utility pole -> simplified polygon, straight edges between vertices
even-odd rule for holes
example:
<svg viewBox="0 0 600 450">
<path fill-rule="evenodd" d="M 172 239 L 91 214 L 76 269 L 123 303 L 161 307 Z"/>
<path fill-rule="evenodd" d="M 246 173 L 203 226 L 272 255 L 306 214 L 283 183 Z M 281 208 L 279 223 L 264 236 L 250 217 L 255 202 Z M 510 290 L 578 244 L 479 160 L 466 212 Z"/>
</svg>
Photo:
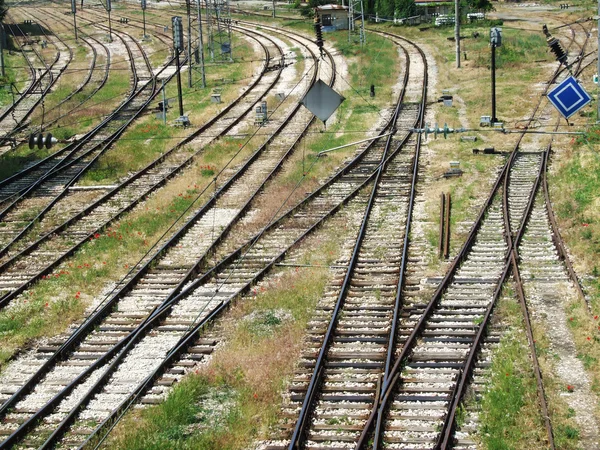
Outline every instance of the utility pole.
<svg viewBox="0 0 600 450">
<path fill-rule="evenodd" d="M 112 42 L 112 35 L 111 16 L 111 0 L 106 0 L 106 7 L 108 15 L 109 33 L 109 42 Z"/>
<path fill-rule="evenodd" d="M 76 43 L 78 40 L 78 36 L 76 20 L 76 0 L 71 0 L 71 8 L 73 16 L 74 30 L 75 37 Z"/>
<path fill-rule="evenodd" d="M 143 15 L 143 40 L 147 39 L 146 28 L 146 12 L 145 14 L 147 3 L 146 5 L 146 0 L 141 0 L 141 7 Z"/>
<path fill-rule="evenodd" d="M 456 53 L 456 67 L 459 68 L 461 67 L 460 58 L 460 9 L 459 0 L 455 0 L 455 31 Z"/>
<path fill-rule="evenodd" d="M 179 16 L 172 17 L 173 41 L 176 64 L 177 81 L 179 108 L 180 118 L 184 115 L 183 111 L 182 90 L 181 85 L 180 62 L 179 57 L 180 53 L 183 49 L 183 39 L 182 18 Z"/>
<path fill-rule="evenodd" d="M 199 38 L 199 51 L 201 70 L 202 88 L 206 88 L 205 67 L 204 56 L 203 39 L 202 24 L 201 7 L 200 0 L 196 0 L 197 2 L 197 15 Z"/>
<path fill-rule="evenodd" d="M 165 83 L 163 78 L 162 83 L 162 89 L 163 109 L 163 125 L 166 125 L 167 108 L 167 104 L 165 88 Z"/>
<path fill-rule="evenodd" d="M 491 77 L 492 99 L 492 106 L 491 123 L 492 125 L 498 121 L 496 115 L 496 52 L 496 48 L 501 46 L 501 39 L 502 32 L 501 28 L 493 27 L 490 31 L 491 59 Z"/>
<path fill-rule="evenodd" d="M 5 34 L 4 25 L 0 23 L 0 68 L 1 76 L 5 78 L 5 70 L 4 59 L 3 55 L 4 47 Z M 12 90 L 12 85 L 11 87 L 11 92 Z"/>
<path fill-rule="evenodd" d="M 192 86 L 192 46 L 191 31 L 192 27 L 191 22 L 191 9 L 190 0 L 186 0 L 186 6 L 188 25 L 187 36 L 188 40 L 187 44 L 188 64 L 188 87 L 191 88 Z"/>
</svg>

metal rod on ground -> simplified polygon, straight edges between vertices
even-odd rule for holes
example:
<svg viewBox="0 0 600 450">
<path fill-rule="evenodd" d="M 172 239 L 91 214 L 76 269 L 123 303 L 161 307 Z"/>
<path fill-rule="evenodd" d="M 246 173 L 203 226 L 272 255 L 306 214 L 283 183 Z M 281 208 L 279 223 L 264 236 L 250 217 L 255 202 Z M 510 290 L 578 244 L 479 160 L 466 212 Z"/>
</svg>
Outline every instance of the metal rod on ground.
<svg viewBox="0 0 600 450">
<path fill-rule="evenodd" d="M 351 146 L 374 140 L 381 138 L 386 137 L 394 133 L 388 133 L 380 136 L 377 136 L 357 141 L 343 145 L 332 148 L 322 151 L 317 154 L 317 158 L 323 155 L 324 154 Z"/>
<path fill-rule="evenodd" d="M 459 68 L 461 67 L 460 54 L 460 7 L 459 0 L 455 0 L 455 31 L 456 53 L 456 67 Z"/>
<path fill-rule="evenodd" d="M 443 256 L 444 238 L 444 233 L 445 225 L 444 227 L 445 207 L 445 194 L 441 192 L 440 197 L 440 214 L 439 237 L 439 241 L 438 250 L 440 260 Z"/>
<path fill-rule="evenodd" d="M 202 88 L 206 87 L 205 69 L 204 54 L 204 50 L 202 24 L 201 7 L 200 0 L 196 0 L 197 2 L 197 18 L 198 24 L 199 42 L 198 47 L 199 45 L 199 51 L 201 71 L 201 78 Z"/>
<path fill-rule="evenodd" d="M 188 68 L 188 87 L 191 88 L 192 86 L 192 45 L 191 32 L 192 28 L 191 15 L 191 9 L 190 0 L 186 0 L 186 9 L 188 25 L 187 36 L 188 40 L 187 44 Z"/>
<path fill-rule="evenodd" d="M 449 256 L 450 236 L 450 221 L 451 201 L 451 197 L 450 192 L 446 193 L 445 206 L 445 215 L 444 224 L 445 228 L 444 235 L 444 257 L 446 260 Z"/>
</svg>

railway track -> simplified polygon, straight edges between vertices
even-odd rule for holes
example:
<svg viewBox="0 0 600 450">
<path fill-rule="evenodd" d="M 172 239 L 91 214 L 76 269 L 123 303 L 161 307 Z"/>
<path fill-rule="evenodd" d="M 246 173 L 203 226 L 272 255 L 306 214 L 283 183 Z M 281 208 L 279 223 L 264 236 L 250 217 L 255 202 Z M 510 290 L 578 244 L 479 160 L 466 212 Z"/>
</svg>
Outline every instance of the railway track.
<svg viewBox="0 0 600 450">
<path fill-rule="evenodd" d="M 14 190 L 19 189 L 23 180 L 0 188 L 0 195 L 4 201 L 1 205 L 0 218 L 5 225 L 1 231 L 0 255 L 4 255 L 19 239 L 38 222 L 42 220 L 47 212 L 60 200 L 69 195 L 69 190 L 80 178 L 116 140 L 151 100 L 156 93 L 156 78 L 152 76 L 150 65 L 141 49 L 133 42 L 138 51 L 130 51 L 129 56 L 135 74 L 134 81 L 134 98 L 115 113 L 112 119 L 94 135 L 94 140 L 82 140 L 75 151 L 80 155 L 68 164 L 61 160 L 61 167 L 43 175 L 22 193 Z M 123 39 L 128 48 L 130 43 Z"/>
<path fill-rule="evenodd" d="M 176 287 L 183 284 L 186 264 L 189 270 L 193 268 L 197 253 L 190 252 L 190 246 L 186 247 L 187 251 L 183 253 L 176 244 L 180 242 L 186 243 L 191 240 L 195 242 L 207 232 L 207 223 L 211 222 L 205 219 L 211 215 L 210 206 L 202 208 L 196 213 L 196 217 L 185 226 L 171 243 L 162 247 L 146 265 L 141 273 L 136 274 L 136 280 L 131 280 L 122 290 L 119 305 L 123 305 L 124 311 L 117 314 L 117 318 L 111 317 L 106 321 L 109 325 L 111 320 L 119 322 L 119 317 L 128 317 L 134 320 L 129 325 L 139 323 L 139 315 L 148 315 L 147 303 L 140 302 L 140 295 L 145 298 L 145 302 L 154 302 L 159 301 Z M 231 213 L 234 201 L 238 202 L 241 213 L 245 203 L 244 196 L 253 179 L 256 187 L 256 182 L 260 180 L 265 172 L 270 170 L 274 173 L 277 169 L 269 166 L 279 160 L 279 166 L 284 159 L 286 155 L 282 155 L 285 145 L 270 145 L 259 157 L 254 164 L 248 164 L 249 170 L 245 167 L 237 181 L 229 183 L 232 189 L 222 189 L 218 196 L 213 197 L 219 203 L 212 208 L 218 208 L 220 213 Z M 90 336 L 92 342 L 99 338 L 101 342 L 107 343 L 106 338 L 115 335 L 109 332 L 99 336 Z M 297 123 L 286 120 L 290 125 L 281 125 L 282 131 L 290 132 L 294 127 L 298 127 Z M 297 106 L 292 113 L 293 116 L 299 109 Z M 129 311 L 134 305 L 138 310 Z M 313 120 L 307 116 L 308 124 Z M 174 268 L 173 259 L 178 260 Z M 201 247 L 196 252 L 203 252 Z M 169 248 L 165 255 L 161 254 Z M 125 330 L 129 327 L 125 326 L 121 330 Z M 86 341 L 83 346 L 90 344 Z M 156 267 L 150 265 L 158 263 Z M 258 166 L 252 169 L 251 165 Z M 276 157 L 279 150 L 280 156 Z M 60 367 L 55 370 L 61 371 Z"/>
<path fill-rule="evenodd" d="M 446 448 L 450 446 L 461 448 L 476 448 L 475 442 L 465 437 L 465 432 L 455 434 L 455 415 L 466 385 L 472 373 L 480 374 L 489 363 L 490 346 L 498 342 L 498 333 L 483 341 L 484 332 L 497 297 L 511 267 L 512 241 L 504 238 L 509 227 L 517 239 L 522 233 L 522 225 L 531 210 L 531 199 L 538 185 L 545 151 L 518 152 L 520 138 L 509 162 L 502 171 L 483 210 L 468 240 L 430 302 L 424 302 L 422 280 L 409 277 L 394 288 L 402 291 L 402 301 L 392 306 L 395 270 L 385 271 L 393 264 L 383 265 L 368 252 L 373 246 L 365 245 L 367 260 L 375 265 L 372 273 L 362 271 L 366 264 L 353 274 L 349 271 L 341 287 L 332 286 L 308 333 L 307 349 L 289 389 L 290 400 L 283 409 L 287 419 L 279 440 L 266 443 L 260 448 L 318 449 L 365 448 L 369 437 L 374 439 L 373 448 Z M 542 413 L 546 417 L 549 445 L 554 446 L 538 365 L 534 360 L 534 369 L 539 382 Z M 507 191 L 501 194 L 499 188 L 505 173 L 510 175 L 504 182 Z M 394 256 L 386 255 L 389 261 L 395 262 Z M 397 319 L 398 328 L 390 331 Z M 486 353 L 477 353 L 483 345 Z"/>
<path fill-rule="evenodd" d="M 343 276 L 334 278 L 327 289 L 328 293 L 319 304 L 316 315 L 309 325 L 306 348 L 290 390 L 290 401 L 283 412 L 289 420 L 282 433 L 282 442 L 267 444 L 266 449 L 294 448 L 312 444 L 336 447 L 357 438 L 349 436 L 344 429 L 355 429 L 365 419 L 377 396 L 379 376 L 385 366 L 385 348 L 390 338 L 390 331 L 395 320 L 394 307 L 399 279 L 404 276 L 405 242 L 410 231 L 403 226 L 411 215 L 417 179 L 420 137 L 412 135 L 409 130 L 423 122 L 427 93 L 427 63 L 416 47 L 395 41 L 404 49 L 405 67 L 403 94 L 409 97 L 408 101 L 401 97 L 395 127 L 398 135 L 383 147 L 395 149 L 395 155 L 386 166 L 382 166 L 363 219 L 354 250 L 350 258 L 341 265 L 349 267 Z"/>
<path fill-rule="evenodd" d="M 400 449 L 418 446 L 424 448 L 447 448 L 451 446 L 474 447 L 474 442 L 457 437 L 455 417 L 469 380 L 476 367 L 478 351 L 484 343 L 486 328 L 504 281 L 512 267 L 527 324 L 527 333 L 537 382 L 542 414 L 545 420 L 549 448 L 554 448 L 552 428 L 548 415 L 541 373 L 537 361 L 532 333 L 515 257 L 517 248 L 532 207 L 532 200 L 539 185 L 545 151 L 517 151 L 522 143 L 520 137 L 509 161 L 510 170 L 503 169 L 504 176 L 501 213 L 502 221 L 496 215 L 494 224 L 497 228 L 503 223 L 504 233 L 508 238 L 504 244 L 498 239 L 496 243 L 496 255 L 481 254 L 469 268 L 470 254 L 475 252 L 479 236 L 491 218 L 494 205 L 498 205 L 499 178 L 483 211 L 487 211 L 486 220 L 481 214 L 466 243 L 431 300 L 421 312 L 413 317 L 416 322 L 397 357 L 394 367 L 383 383 L 381 406 L 370 415 L 369 426 L 376 422 L 373 434 L 373 448 L 380 448 L 384 443 Z M 485 280 L 479 280 L 482 286 L 467 279 L 465 284 L 453 283 L 465 266 L 469 269 L 479 266 L 475 273 L 481 274 L 483 264 L 491 269 L 489 273 L 493 286 L 485 287 Z M 364 446 L 370 430 L 368 426 L 363 429 L 357 449 Z M 427 332 L 433 334 L 442 331 L 442 337 L 432 344 L 427 342 Z M 458 348 L 452 352 L 439 348 L 441 342 L 454 345 Z M 453 299 L 460 306 L 456 309 L 464 314 L 452 314 Z M 470 335 L 458 345 L 461 332 Z M 498 251 L 503 244 L 509 249 L 509 253 Z M 472 291 L 461 292 L 463 287 L 470 287 Z M 475 315 L 468 317 L 471 310 Z"/>
<path fill-rule="evenodd" d="M 132 87 L 127 97 L 116 109 L 91 130 L 83 136 L 51 155 L 31 165 L 0 182 L 0 203 L 4 208 L 30 192 L 40 183 L 67 170 L 74 164 L 80 164 L 87 159 L 88 163 L 98 153 L 98 149 L 106 148 L 124 132 L 127 127 L 155 97 L 158 91 L 156 87 L 156 79 L 163 76 L 163 72 L 173 62 L 168 60 L 156 74 L 152 74 L 152 69 L 140 44 L 133 38 L 125 33 L 118 33 L 118 39 L 127 51 L 127 62 L 132 72 Z M 141 68 L 139 80 L 136 72 Z M 53 16 L 53 12 L 45 11 L 48 15 Z M 165 78 L 168 82 L 172 75 Z M 150 88 L 152 93 L 148 95 Z"/>
<path fill-rule="evenodd" d="M 45 112 L 45 117 L 43 123 L 40 120 L 40 128 L 43 124 L 43 130 L 50 129 L 64 119 L 71 116 L 105 86 L 109 76 L 110 64 L 110 52 L 106 45 L 94 37 L 81 32 L 80 41 L 91 50 L 91 59 L 87 73 L 79 85 L 60 100 L 50 109 Z M 30 124 L 26 123 L 18 127 L 11 134 L 17 139 L 27 140 L 27 133 L 31 133 Z M 50 29 L 48 25 L 33 13 L 32 16 L 35 21 L 44 25 L 44 29 Z M 46 17 L 56 17 L 47 13 Z M 68 123 L 63 123 L 60 125 L 68 125 Z"/>
<path fill-rule="evenodd" d="M 227 133 L 245 117 L 253 113 L 253 107 L 275 84 L 283 67 L 278 60 L 284 56 L 280 52 L 279 56 L 272 55 L 280 70 L 265 73 L 269 65 L 268 57 L 261 73 L 251 87 L 220 113 L 172 149 L 104 195 L 57 227 L 47 229 L 40 237 L 34 235 L 11 256 L 10 252 L 0 265 L 0 279 L 7 280 L 8 294 L 0 301 L 0 305 L 6 305 L 36 280 L 50 271 L 82 245 L 92 236 L 131 209 L 155 190 L 159 188 L 189 165 L 202 151 L 208 145 Z M 248 94 L 255 95 L 254 99 L 249 102 L 244 101 Z M 188 146 L 193 146 L 196 150 L 190 154 Z M 47 222 L 52 225 L 52 216 L 48 215 Z M 49 265 L 49 253 L 55 257 Z M 24 272 L 23 265 L 27 267 Z"/>
<path fill-rule="evenodd" d="M 128 373 L 133 374 L 128 368 L 136 356 L 145 355 L 144 360 L 153 364 L 137 364 L 138 368 L 144 367 L 144 372 L 133 375 L 138 378 L 135 383 L 129 382 L 130 395 L 108 395 L 110 406 L 114 406 L 120 396 L 125 402 L 146 388 L 137 388 L 135 384 L 150 371 L 150 381 L 179 355 L 181 350 L 197 339 L 196 327 L 202 325 L 188 321 L 195 313 L 204 311 L 207 315 L 201 322 L 209 320 L 225 308 L 229 301 L 266 273 L 276 260 L 280 258 L 297 242 L 314 229 L 345 202 L 356 196 L 373 177 L 373 167 L 377 167 L 380 157 L 370 161 L 368 157 L 378 153 L 373 149 L 364 151 L 356 160 L 305 201 L 312 207 L 309 215 L 298 206 L 249 242 L 246 247 L 235 252 L 200 278 L 195 275 L 186 281 L 187 290 L 166 300 L 144 321 L 136 327 L 136 332 L 127 334 L 128 338 L 122 340 L 125 347 L 107 370 L 73 411 L 71 420 L 75 420 L 79 409 L 88 408 L 91 412 L 82 411 L 81 419 L 86 421 L 91 413 L 99 423 L 103 417 L 112 417 L 111 409 L 106 407 L 105 395 L 100 396 L 100 400 L 91 400 L 103 389 L 113 389 L 113 382 L 104 387 L 110 377 L 118 379 Z M 156 358 L 155 352 L 163 349 L 163 357 L 167 345 L 178 344 L 158 368 L 154 369 Z M 223 284 L 215 299 L 208 280 L 212 275 L 216 275 L 216 283 Z M 109 350 L 98 363 L 97 369 L 112 356 Z M 227 270 L 236 270 L 235 274 L 227 276 Z M 211 310 L 205 309 L 209 305 L 216 307 Z M 193 358 L 185 359 L 184 366 Z M 151 330 L 161 330 L 165 333 L 157 333 Z M 252 252 L 256 257 L 250 258 Z M 163 342 L 156 347 L 158 341 Z"/>
<path fill-rule="evenodd" d="M 45 31 L 40 27 L 40 29 L 48 41 L 57 49 L 55 58 L 52 62 L 47 63 L 32 41 L 21 42 L 17 36 L 28 36 L 12 18 L 14 24 L 7 25 L 10 29 L 15 41 L 23 54 L 32 73 L 32 81 L 28 87 L 13 104 L 0 113 L 0 138 L 4 144 L 10 141 L 13 130 L 18 127 L 30 116 L 33 111 L 43 100 L 61 74 L 69 65 L 73 57 L 71 49 L 60 39 L 50 39 L 45 35 Z M 38 67 L 29 58 L 24 46 L 29 46 L 41 63 L 42 67 Z"/>
</svg>

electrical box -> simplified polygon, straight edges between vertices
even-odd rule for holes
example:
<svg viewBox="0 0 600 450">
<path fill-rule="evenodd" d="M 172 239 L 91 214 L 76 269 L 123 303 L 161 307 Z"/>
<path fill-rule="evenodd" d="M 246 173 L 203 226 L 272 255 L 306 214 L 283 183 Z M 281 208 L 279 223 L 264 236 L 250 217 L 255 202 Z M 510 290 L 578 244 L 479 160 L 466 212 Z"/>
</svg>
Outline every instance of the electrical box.
<svg viewBox="0 0 600 450">
<path fill-rule="evenodd" d="M 147 6 L 146 0 L 141 0 L 141 8 L 142 10 L 146 10 L 146 6 Z"/>
<path fill-rule="evenodd" d="M 490 29 L 490 44 L 496 47 L 500 47 L 502 43 L 502 29 L 498 27 L 494 27 Z"/>
</svg>

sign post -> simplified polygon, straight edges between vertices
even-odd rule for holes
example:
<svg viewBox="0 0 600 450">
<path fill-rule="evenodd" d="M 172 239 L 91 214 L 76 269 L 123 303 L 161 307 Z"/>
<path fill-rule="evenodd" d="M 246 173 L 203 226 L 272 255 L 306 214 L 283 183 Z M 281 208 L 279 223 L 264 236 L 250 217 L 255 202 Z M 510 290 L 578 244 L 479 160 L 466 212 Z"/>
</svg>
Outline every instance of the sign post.
<svg viewBox="0 0 600 450">
<path fill-rule="evenodd" d="M 491 77 L 492 99 L 492 108 L 491 121 L 492 125 L 498 121 L 496 115 L 496 58 L 496 47 L 500 47 L 502 38 L 502 32 L 501 28 L 494 27 L 490 29 L 491 62 Z"/>
<path fill-rule="evenodd" d="M 569 76 L 551 91 L 547 95 L 548 99 L 565 118 L 567 119 L 577 112 L 591 101 L 591 97 L 583 88 L 573 76 Z"/>
</svg>

